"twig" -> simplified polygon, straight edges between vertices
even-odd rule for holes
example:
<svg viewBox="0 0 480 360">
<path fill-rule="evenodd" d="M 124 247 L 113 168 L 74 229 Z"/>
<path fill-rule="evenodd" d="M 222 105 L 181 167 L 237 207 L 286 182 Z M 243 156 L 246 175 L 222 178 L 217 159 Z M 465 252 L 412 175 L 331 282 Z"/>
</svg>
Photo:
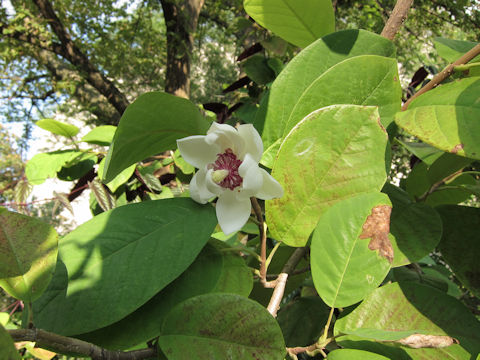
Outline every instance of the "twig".
<svg viewBox="0 0 480 360">
<path fill-rule="evenodd" d="M 466 53 L 453 63 L 450 64 L 438 74 L 434 76 L 432 80 L 423 87 L 416 93 L 405 102 L 402 107 L 402 111 L 406 110 L 411 102 L 419 96 L 432 89 L 437 86 L 447 78 L 454 72 L 456 66 L 464 65 L 480 54 L 480 43 Z"/>
<path fill-rule="evenodd" d="M 398 0 L 390 16 L 381 33 L 381 37 L 382 36 L 390 40 L 393 40 L 396 34 L 402 25 L 406 18 L 409 10 L 413 3 L 413 0 Z"/>
<path fill-rule="evenodd" d="M 257 218 L 261 241 L 260 258 L 260 281 L 265 288 L 274 288 L 276 284 L 276 280 L 268 282 L 266 279 L 267 268 L 266 261 L 266 241 L 267 237 L 266 232 L 267 228 L 265 223 L 263 219 L 263 216 L 261 208 L 256 198 L 251 196 L 252 207 Z"/>
<path fill-rule="evenodd" d="M 58 353 L 72 353 L 90 357 L 94 360 L 138 360 L 156 358 L 156 347 L 148 348 L 124 352 L 120 351 L 113 351 L 102 348 L 98 346 L 78 339 L 62 336 L 39 329 L 17 329 L 7 331 L 15 342 L 26 341 L 30 341 L 35 342 L 38 347 L 43 348 L 47 348 Z"/>
<path fill-rule="evenodd" d="M 297 248 L 292 254 L 283 268 L 277 279 L 273 281 L 275 284 L 275 288 L 269 303 L 267 309 L 272 315 L 272 316 L 276 317 L 277 312 L 284 294 L 286 284 L 288 277 L 294 270 L 297 265 L 306 253 L 306 248 L 304 247 L 302 248 Z"/>
</svg>

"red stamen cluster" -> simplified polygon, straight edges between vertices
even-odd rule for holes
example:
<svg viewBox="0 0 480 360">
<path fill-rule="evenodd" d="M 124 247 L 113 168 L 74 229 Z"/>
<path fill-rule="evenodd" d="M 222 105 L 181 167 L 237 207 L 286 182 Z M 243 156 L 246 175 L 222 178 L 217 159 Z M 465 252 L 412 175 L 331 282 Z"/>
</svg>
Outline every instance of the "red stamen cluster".
<svg viewBox="0 0 480 360">
<path fill-rule="evenodd" d="M 242 162 L 243 161 L 239 160 L 230 148 L 227 148 L 224 153 L 217 154 L 217 159 L 214 164 L 210 164 L 213 170 L 226 170 L 229 172 L 225 179 L 220 182 L 219 185 L 224 188 L 227 188 L 231 190 L 241 185 L 243 181 L 242 177 L 238 174 L 238 169 Z"/>
</svg>

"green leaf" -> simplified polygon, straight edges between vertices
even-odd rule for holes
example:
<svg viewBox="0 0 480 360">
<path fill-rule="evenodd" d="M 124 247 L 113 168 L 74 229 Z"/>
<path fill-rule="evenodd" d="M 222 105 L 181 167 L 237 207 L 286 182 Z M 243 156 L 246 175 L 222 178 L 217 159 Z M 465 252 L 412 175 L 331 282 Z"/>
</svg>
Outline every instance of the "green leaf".
<svg viewBox="0 0 480 360">
<path fill-rule="evenodd" d="M 389 331 L 381 329 L 358 328 L 354 330 L 345 330 L 344 334 L 350 335 L 354 335 L 359 337 L 381 341 L 394 341 L 399 340 L 420 332 L 416 330 L 398 331 Z"/>
<path fill-rule="evenodd" d="M 262 101 L 261 105 L 256 117 L 260 123 L 262 116 L 266 116 L 264 129 L 262 135 L 265 148 L 267 148 L 276 141 L 283 137 L 287 122 L 295 105 L 304 92 L 313 82 L 334 65 L 350 58 L 361 55 L 375 55 L 395 58 L 395 49 L 392 43 L 381 36 L 362 30 L 345 30 L 328 35 L 318 40 L 313 44 L 299 53 L 282 71 L 273 83 L 268 100 Z M 330 85 L 345 89 L 346 85 L 336 82 Z M 358 73 L 355 71 L 351 76 Z"/>
<path fill-rule="evenodd" d="M 423 273 L 423 269 L 427 269 L 428 268 L 416 269 L 412 269 L 401 266 L 393 269 L 392 273 L 394 278 L 398 282 L 408 282 L 408 281 L 426 285 L 433 287 L 446 293 L 448 292 L 448 286 L 447 282 L 443 279 L 437 276 L 437 277 L 430 276 L 427 274 Z"/>
<path fill-rule="evenodd" d="M 262 55 L 255 55 L 246 59 L 241 65 L 243 70 L 251 80 L 260 85 L 266 84 L 274 80 L 275 76 L 275 72 L 269 67 L 267 59 Z"/>
<path fill-rule="evenodd" d="M 389 358 L 370 352 L 360 350 L 350 349 L 336 349 L 328 354 L 327 360 L 349 360 L 353 359 L 358 360 L 388 360 Z"/>
<path fill-rule="evenodd" d="M 395 59 L 374 55 L 364 55 L 347 59 L 333 66 L 316 79 L 304 90 L 291 112 L 285 126 L 283 136 L 286 136 L 291 129 L 303 118 L 316 109 L 335 104 L 348 104 L 378 106 L 380 116 L 382 124 L 385 128 L 391 123 L 396 112 L 400 110 L 401 89 L 398 79 L 397 63 Z"/>
<path fill-rule="evenodd" d="M 52 119 L 40 119 L 35 124 L 41 128 L 50 132 L 54 134 L 65 136 L 70 138 L 78 134 L 79 128 L 73 125 L 65 123 Z"/>
<path fill-rule="evenodd" d="M 337 342 L 341 346 L 373 351 L 393 359 L 469 359 L 480 351 L 480 323 L 461 302 L 432 287 L 408 282 L 410 283 L 394 283 L 385 285 L 377 289 L 366 298 L 357 308 L 347 315 L 336 321 L 334 331 L 336 335 L 358 329 L 359 327 L 387 331 L 407 331 L 415 329 L 419 332 L 431 335 L 447 335 L 458 339 L 460 344 L 438 349 L 412 349 L 407 347 L 384 344 L 380 344 L 357 337 L 349 336 L 337 338 Z"/>
<path fill-rule="evenodd" d="M 120 320 L 141 306 L 182 273 L 193 261 L 208 240 L 217 222 L 212 206 L 200 206 L 187 198 L 177 198 L 124 205 L 99 215 L 79 227 L 62 239 L 59 249 L 60 260 L 50 286 L 41 298 L 34 303 L 34 317 L 36 326 L 64 335 L 85 333 L 108 325 Z"/>
<path fill-rule="evenodd" d="M 304 346 L 310 345 L 318 340 L 322 333 L 329 315 L 329 309 L 319 297 L 302 297 L 290 303 L 286 307 L 282 307 L 278 315 L 277 319 L 282 330 L 285 341 L 287 347 Z"/>
<path fill-rule="evenodd" d="M 81 141 L 88 143 L 93 144 L 104 146 L 109 146 L 112 141 L 116 130 L 116 126 L 108 125 L 100 126 L 93 129 L 88 133 L 82 137 Z"/>
<path fill-rule="evenodd" d="M 230 360 L 247 360 L 252 359 L 273 360 L 283 359 L 285 352 L 285 346 L 280 328 L 277 322 L 265 308 L 251 300 L 234 294 L 206 294 L 189 299 L 175 307 L 167 316 L 163 324 L 161 334 L 158 340 L 159 347 L 165 353 L 169 360 L 212 359 L 224 359 L 227 353 Z"/>
<path fill-rule="evenodd" d="M 36 155 L 26 163 L 25 174 L 29 182 L 33 185 L 38 185 L 43 183 L 48 178 L 52 178 L 56 177 L 58 171 L 64 166 L 79 156 L 83 155 L 83 152 L 71 150 L 61 150 L 52 152 L 36 154 Z"/>
<path fill-rule="evenodd" d="M 395 257 L 392 266 L 395 267 L 417 262 L 431 252 L 439 242 L 442 234 L 442 222 L 437 212 L 432 208 L 426 204 L 413 202 L 405 191 L 391 184 L 386 184 L 382 191 L 388 195 L 393 205 L 390 227 L 391 237 Z"/>
<path fill-rule="evenodd" d="M 115 177 L 105 184 L 110 190 L 113 194 L 119 187 L 127 182 L 134 173 L 136 168 L 136 163 L 119 172 Z M 104 157 L 100 163 L 97 171 L 100 178 L 104 178 L 104 172 L 106 160 Z"/>
<path fill-rule="evenodd" d="M 188 100 L 160 92 L 152 92 L 141 95 L 128 107 L 122 116 L 106 158 L 104 180 L 108 183 L 124 169 L 148 157 L 176 147 L 176 140 L 190 135 L 205 134 L 208 128 L 208 122 L 201 114 L 196 106 Z"/>
<path fill-rule="evenodd" d="M 55 230 L 49 225 L 35 218 L 12 212 L 6 211 L 0 213 L 0 286 L 12 296 L 27 302 L 32 301 L 40 296 L 50 282 L 55 266 L 57 255 L 58 236 Z"/>
<path fill-rule="evenodd" d="M 438 55 L 446 60 L 450 63 L 454 62 L 478 44 L 474 42 L 457 40 L 456 40 L 439 37 L 435 37 L 434 40 L 434 45 L 438 53 Z M 474 60 L 470 62 L 480 61 L 480 57 L 477 56 Z"/>
<path fill-rule="evenodd" d="M 398 142 L 403 146 L 409 151 L 429 166 L 439 158 L 444 152 L 427 144 L 419 142 L 405 142 L 398 139 L 394 139 Z"/>
<path fill-rule="evenodd" d="M 480 124 L 477 120 L 480 116 L 480 77 L 471 77 L 442 85 L 424 94 L 413 101 L 407 110 L 396 114 L 396 123 L 408 132 L 425 142 L 444 151 L 475 159 L 480 159 Z"/>
<path fill-rule="evenodd" d="M 437 209 L 441 216 L 444 228 L 443 235 L 439 248 L 445 260 L 451 268 L 458 280 L 476 296 L 480 298 L 480 262 L 478 261 L 480 257 L 480 234 L 478 230 L 480 222 L 480 209 L 471 207 L 449 205 L 451 206 L 440 206 Z"/>
<path fill-rule="evenodd" d="M 360 195 L 338 202 L 330 208 L 321 216 L 313 235 L 311 249 L 311 261 L 312 275 L 315 287 L 322 300 L 330 307 L 344 307 L 349 306 L 361 300 L 377 287 L 385 278 L 390 268 L 390 263 L 382 251 L 386 245 L 382 244 L 379 253 L 374 249 L 370 249 L 370 245 L 382 236 L 388 239 L 386 232 L 381 234 L 382 224 L 373 230 L 379 234 L 366 239 L 359 236 L 364 233 L 362 228 L 370 215 L 373 214 L 373 209 L 382 206 L 392 207 L 386 194 L 379 193 L 369 193 Z M 385 221 L 389 221 L 389 214 Z"/>
<path fill-rule="evenodd" d="M 224 264 L 224 257 L 214 246 L 207 244 L 186 271 L 141 307 L 121 320 L 104 328 L 89 333 L 76 336 L 81 339 L 109 349 L 127 349 L 156 337 L 160 335 L 161 324 L 168 313 L 174 306 L 185 300 L 195 296 L 211 292 L 218 284 Z"/>
<path fill-rule="evenodd" d="M 0 327 L 0 357 L 1 359 L 10 360 L 21 360 L 20 354 L 19 353 L 15 347 L 14 343 L 12 339 L 8 333 L 1 324 Z"/>
<path fill-rule="evenodd" d="M 82 153 L 82 154 L 73 159 L 68 163 L 63 166 L 57 173 L 57 177 L 61 180 L 67 181 L 71 181 L 79 179 L 92 169 L 97 162 L 97 155 L 92 153 Z"/>
<path fill-rule="evenodd" d="M 376 108 L 351 105 L 336 105 L 317 110 L 305 118 L 291 131 L 282 144 L 273 167 L 272 176 L 282 184 L 285 192 L 283 198 L 266 201 L 266 216 L 272 236 L 290 246 L 304 246 L 322 213 L 337 201 L 362 193 L 379 191 L 386 180 L 385 155 L 387 140 L 386 132 L 378 121 L 378 112 Z"/>
<path fill-rule="evenodd" d="M 257 23 L 271 31 L 282 38 L 295 45 L 301 47 L 305 47 L 322 36 L 335 31 L 335 18 L 331 0 L 305 0 L 301 1 L 291 0 L 244 0 L 244 9 Z"/>
</svg>

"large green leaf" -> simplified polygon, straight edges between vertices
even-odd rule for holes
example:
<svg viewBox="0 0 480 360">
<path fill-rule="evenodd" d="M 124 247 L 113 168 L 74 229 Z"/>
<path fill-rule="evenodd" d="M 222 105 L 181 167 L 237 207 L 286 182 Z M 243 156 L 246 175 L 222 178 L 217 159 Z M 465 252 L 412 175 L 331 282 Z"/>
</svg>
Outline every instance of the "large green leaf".
<svg viewBox="0 0 480 360">
<path fill-rule="evenodd" d="M 454 62 L 467 52 L 477 45 L 477 43 L 468 41 L 464 41 L 438 37 L 434 38 L 434 39 L 434 44 L 439 56 L 445 59 L 450 63 Z M 477 57 L 470 62 L 480 61 L 480 57 Z"/>
<path fill-rule="evenodd" d="M 282 307 L 278 315 L 277 319 L 282 330 L 286 345 L 287 347 L 306 346 L 311 345 L 317 341 L 321 335 L 327 322 L 329 314 L 329 309 L 319 297 L 302 297 L 290 303 L 286 307 Z"/>
<path fill-rule="evenodd" d="M 55 266 L 58 249 L 58 236 L 55 230 L 49 225 L 37 219 L 17 213 L 2 210 L 0 214 L 0 285 L 12 296 L 27 302 L 32 301 L 40 296 L 50 282 Z"/>
<path fill-rule="evenodd" d="M 347 59 L 333 66 L 322 74 L 305 89 L 292 110 L 285 126 L 283 136 L 287 134 L 300 120 L 313 111 L 319 108 L 335 104 L 349 104 L 378 106 L 382 124 L 385 128 L 391 123 L 396 112 L 400 110 L 401 91 L 397 68 L 397 63 L 395 59 L 374 55 L 365 55 Z"/>
<path fill-rule="evenodd" d="M 81 339 L 112 350 L 127 349 L 156 337 L 160 334 L 161 325 L 168 312 L 177 304 L 192 297 L 213 291 L 219 280 L 224 263 L 222 254 L 211 245 L 207 244 L 195 260 L 181 276 L 176 279 L 141 307 L 121 320 L 104 328 L 85 334 L 75 336 Z"/>
<path fill-rule="evenodd" d="M 440 206 L 437 209 L 441 216 L 443 222 L 444 230 L 442 239 L 438 247 L 444 258 L 462 284 L 480 299 L 480 235 L 479 231 L 480 221 L 480 209 L 471 207 L 449 205 L 451 206 Z"/>
<path fill-rule="evenodd" d="M 260 25 L 270 30 L 282 38 L 295 45 L 301 47 L 305 47 L 322 36 L 335 31 L 335 20 L 333 8 L 331 0 L 305 0 L 301 1 L 293 0 L 244 0 L 244 7 L 246 12 Z"/>
<path fill-rule="evenodd" d="M 313 234 L 311 249 L 311 261 L 312 275 L 315 287 L 322 300 L 331 307 L 344 307 L 349 306 L 361 300 L 377 287 L 385 278 L 390 268 L 390 261 L 381 254 L 387 244 L 381 243 L 379 253 L 374 249 L 370 249 L 370 244 L 382 238 L 388 240 L 388 235 L 383 228 L 381 222 L 375 231 L 379 233 L 368 239 L 360 238 L 364 225 L 374 208 L 385 206 L 391 210 L 391 204 L 387 196 L 381 193 L 370 193 L 360 195 L 338 202 L 326 211 L 320 218 Z M 388 227 L 390 213 L 388 213 L 385 223 Z"/>
<path fill-rule="evenodd" d="M 391 184 L 386 184 L 382 191 L 388 195 L 392 203 L 393 207 L 391 217 L 390 231 L 392 236 L 391 238 L 395 256 L 392 266 L 402 266 L 420 260 L 431 252 L 439 242 L 442 234 L 442 222 L 437 212 L 429 206 L 423 203 L 417 203 L 413 202 L 405 191 Z"/>
<path fill-rule="evenodd" d="M 47 178 L 52 178 L 56 176 L 57 172 L 61 170 L 61 168 L 76 158 L 83 155 L 83 152 L 72 150 L 62 150 L 37 154 L 26 163 L 25 174 L 29 182 L 34 185 L 42 184 Z"/>
<path fill-rule="evenodd" d="M 50 132 L 54 134 L 61 135 L 67 137 L 72 137 L 78 134 L 79 128 L 73 125 L 65 123 L 52 119 L 40 119 L 35 124 L 41 128 Z"/>
<path fill-rule="evenodd" d="M 397 113 L 395 121 L 401 127 L 421 140 L 444 151 L 475 159 L 480 159 L 480 122 L 476 119 L 480 118 L 480 77 L 471 77 L 442 85 L 420 96 L 411 103 L 408 110 Z"/>
<path fill-rule="evenodd" d="M 0 358 L 6 360 L 21 360 L 21 359 L 20 355 L 15 347 L 13 340 L 1 324 L 0 325 Z"/>
<path fill-rule="evenodd" d="M 34 317 L 36 326 L 64 335 L 80 334 L 101 328 L 120 320 L 141 306 L 182 273 L 193 261 L 208 240 L 217 222 L 213 209 L 209 206 L 202 206 L 186 198 L 177 198 L 125 205 L 99 215 L 82 225 L 62 239 L 59 249 L 60 260 L 50 286 L 40 299 L 34 303 Z"/>
<path fill-rule="evenodd" d="M 127 167 L 150 156 L 167 150 L 176 148 L 176 140 L 187 136 L 206 133 L 209 124 L 195 105 L 188 100 L 165 93 L 159 92 L 152 92 L 141 95 L 128 107 L 122 116 L 106 158 L 104 179 L 107 183 Z"/>
<path fill-rule="evenodd" d="M 363 30 L 344 30 L 324 37 L 302 51 L 286 66 L 273 83 L 268 99 L 262 101 L 261 105 L 256 117 L 256 122 L 264 122 L 260 117 L 265 117 L 262 138 L 266 149 L 277 140 L 283 137 L 285 127 L 292 111 L 302 94 L 313 82 L 334 65 L 346 59 L 361 55 L 375 55 L 389 57 L 395 57 L 395 49 L 392 43 L 383 37 Z M 350 84 L 350 80 L 345 84 L 336 82 L 330 85 L 345 89 Z"/>
<path fill-rule="evenodd" d="M 377 108 L 351 105 L 336 105 L 317 110 L 300 122 L 285 139 L 281 146 L 271 174 L 282 184 L 285 192 L 282 198 L 266 202 L 266 216 L 272 236 L 291 246 L 304 246 L 322 213 L 337 201 L 362 193 L 379 191 L 386 180 L 385 157 L 387 138 L 386 132 L 379 123 Z"/>
<path fill-rule="evenodd" d="M 222 360 L 227 357 L 232 360 L 279 360 L 283 359 L 286 351 L 282 334 L 278 323 L 264 307 L 249 299 L 234 294 L 208 294 L 198 296 L 185 301 L 173 309 L 166 317 L 162 327 L 161 335 L 158 340 L 159 347 L 165 353 L 169 360 L 178 360 L 203 359 Z"/>
<path fill-rule="evenodd" d="M 365 351 L 353 349 L 338 349 L 329 353 L 327 359 L 330 360 L 354 360 L 352 359 L 359 360 L 386 360 L 390 359 L 381 355 Z"/>
<path fill-rule="evenodd" d="M 416 360 L 445 359 L 470 359 L 480 351 L 480 323 L 461 302 L 434 288 L 409 282 L 410 283 L 392 283 L 379 288 L 372 293 L 351 313 L 335 322 L 335 335 L 364 328 L 392 331 L 402 331 L 415 330 L 424 334 L 437 335 L 447 335 L 458 339 L 460 343 L 445 348 L 435 349 L 412 349 L 407 347 L 376 343 L 364 338 L 349 336 L 337 338 L 337 342 L 344 347 L 367 350 L 381 354 L 393 359 L 412 359 Z"/>
</svg>

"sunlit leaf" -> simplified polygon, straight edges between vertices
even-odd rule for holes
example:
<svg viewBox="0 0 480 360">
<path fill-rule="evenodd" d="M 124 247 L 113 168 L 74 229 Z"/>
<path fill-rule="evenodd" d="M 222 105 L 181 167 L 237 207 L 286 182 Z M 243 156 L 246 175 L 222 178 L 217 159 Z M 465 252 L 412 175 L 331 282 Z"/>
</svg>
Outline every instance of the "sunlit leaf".
<svg viewBox="0 0 480 360">
<path fill-rule="evenodd" d="M 58 236 L 55 230 L 49 225 L 35 218 L 3 210 L 0 214 L 0 286 L 12 296 L 25 301 L 33 301 L 41 295 L 48 285 L 54 271 L 57 255 Z"/>
<path fill-rule="evenodd" d="M 41 128 L 50 132 L 57 135 L 61 135 L 67 137 L 72 137 L 78 134 L 79 128 L 73 125 L 65 123 L 52 119 L 40 119 L 35 124 Z"/>
<path fill-rule="evenodd" d="M 29 182 L 33 185 L 38 185 L 43 183 L 48 178 L 52 178 L 56 177 L 58 171 L 60 171 L 62 167 L 79 156 L 83 156 L 83 153 L 75 150 L 62 150 L 58 151 L 37 154 L 26 163 L 25 174 Z"/>
<path fill-rule="evenodd" d="M 313 234 L 311 249 L 311 259 L 312 275 L 316 290 L 324 302 L 331 307 L 343 307 L 351 305 L 361 300 L 377 287 L 386 276 L 390 268 L 390 261 L 393 255 L 388 238 L 390 211 L 383 213 L 383 208 L 391 210 L 390 202 L 387 196 L 381 193 L 371 193 L 357 196 L 338 202 L 326 211 L 320 218 Z"/>
<path fill-rule="evenodd" d="M 116 129 L 116 127 L 111 125 L 100 126 L 96 127 L 84 136 L 82 137 L 81 141 L 89 143 L 98 145 L 107 146 L 112 142 Z"/>
<path fill-rule="evenodd" d="M 304 246 L 322 213 L 336 202 L 361 193 L 379 191 L 386 180 L 385 157 L 387 138 L 386 132 L 379 123 L 377 108 L 349 105 L 338 105 L 319 109 L 305 118 L 291 131 L 282 144 L 272 170 L 272 176 L 282 184 L 285 192 L 283 198 L 266 201 L 266 216 L 272 236 L 291 246 Z"/>
</svg>

